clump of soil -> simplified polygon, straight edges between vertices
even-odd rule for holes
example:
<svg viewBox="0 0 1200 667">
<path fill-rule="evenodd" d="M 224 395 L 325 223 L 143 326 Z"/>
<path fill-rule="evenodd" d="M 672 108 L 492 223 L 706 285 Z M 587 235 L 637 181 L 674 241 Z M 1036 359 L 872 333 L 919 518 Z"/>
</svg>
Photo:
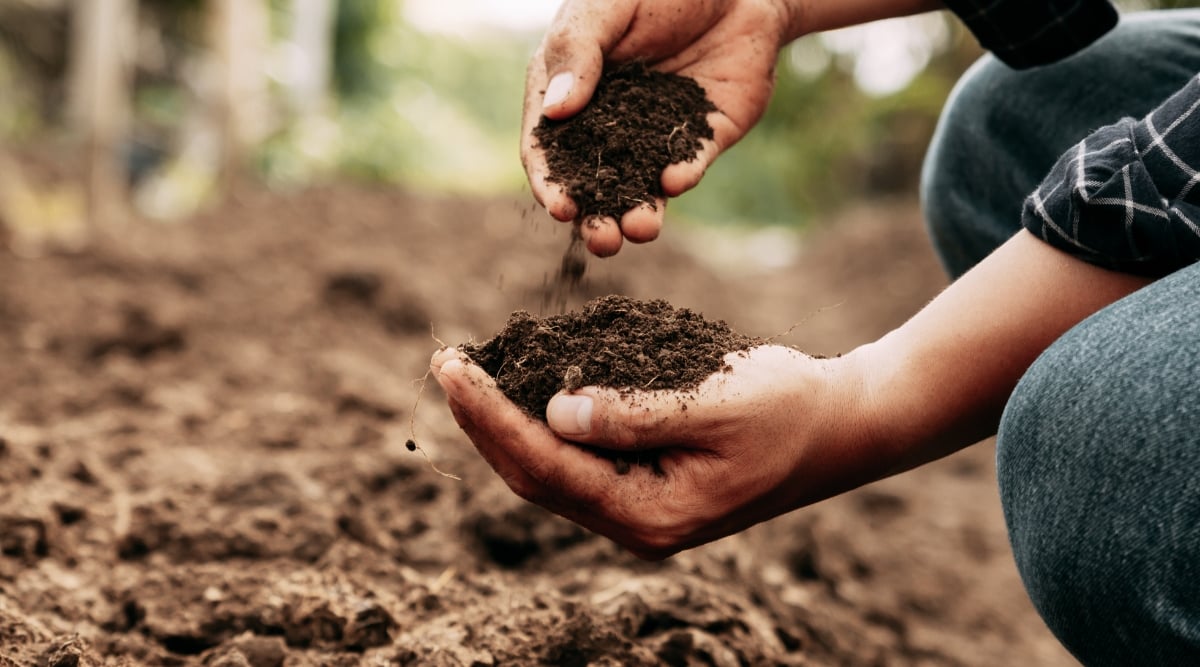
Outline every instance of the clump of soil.
<svg viewBox="0 0 1200 667">
<path fill-rule="evenodd" d="M 590 103 L 578 114 L 566 120 L 556 121 L 543 117 L 532 133 L 546 153 L 550 181 L 564 185 L 578 207 L 580 220 L 597 215 L 619 219 L 623 213 L 643 203 L 653 205 L 655 197 L 662 197 L 661 172 L 670 164 L 694 160 L 702 146 L 701 139 L 713 139 L 713 131 L 707 120 L 707 114 L 717 110 L 696 80 L 678 75 L 650 70 L 641 62 L 606 66 Z"/>
<path fill-rule="evenodd" d="M 496 380 L 503 393 L 531 416 L 544 420 L 547 401 L 557 392 L 592 385 L 629 390 L 692 390 L 712 374 L 727 369 L 724 358 L 727 353 L 751 348 L 763 341 L 735 332 L 723 321 L 709 321 L 693 310 L 674 307 L 662 300 L 645 301 L 614 295 L 591 300 L 581 311 L 538 318 L 523 310 L 513 313 L 502 331 L 484 343 L 463 345 L 461 349 Z"/>
</svg>

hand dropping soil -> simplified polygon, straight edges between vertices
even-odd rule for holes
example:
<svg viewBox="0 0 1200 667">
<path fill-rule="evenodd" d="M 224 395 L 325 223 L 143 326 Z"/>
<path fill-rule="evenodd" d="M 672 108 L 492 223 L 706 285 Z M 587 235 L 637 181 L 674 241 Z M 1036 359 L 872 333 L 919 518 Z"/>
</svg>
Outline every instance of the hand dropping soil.
<svg viewBox="0 0 1200 667">
<path fill-rule="evenodd" d="M 717 110 L 696 80 L 674 74 L 649 70 L 643 63 L 608 64 L 589 104 L 579 114 L 560 122 L 543 117 L 532 133 L 545 153 L 551 182 L 563 185 L 578 207 L 577 226 L 595 215 L 619 219 L 625 212 L 643 204 L 654 206 L 656 198 L 662 198 L 661 173 L 670 164 L 694 160 L 703 146 L 701 139 L 712 139 L 714 135 L 706 115 Z M 586 267 L 574 244 L 565 254 L 559 281 L 571 289 L 579 283 Z"/>
<path fill-rule="evenodd" d="M 605 296 L 589 302 L 581 311 L 537 318 L 524 311 L 514 312 L 503 330 L 486 342 L 463 345 L 461 349 L 496 380 L 501 391 L 529 414 L 544 421 L 547 401 L 558 391 L 593 385 L 629 390 L 693 390 L 711 375 L 727 368 L 723 357 L 729 352 L 749 349 L 763 341 L 736 332 L 723 322 L 706 320 L 701 314 L 685 308 L 676 308 L 661 300 L 642 301 L 623 296 Z"/>
<path fill-rule="evenodd" d="M 637 62 L 606 67 L 590 103 L 579 114 L 560 122 L 543 117 L 532 133 L 546 153 L 550 181 L 563 185 L 578 206 L 580 220 L 597 214 L 619 219 L 623 213 L 643 203 L 654 204 L 654 198 L 662 196 L 661 173 L 670 164 L 694 160 L 703 145 L 700 139 L 713 139 L 713 132 L 706 115 L 718 109 L 707 99 L 704 89 L 691 78 L 649 69 Z"/>
</svg>

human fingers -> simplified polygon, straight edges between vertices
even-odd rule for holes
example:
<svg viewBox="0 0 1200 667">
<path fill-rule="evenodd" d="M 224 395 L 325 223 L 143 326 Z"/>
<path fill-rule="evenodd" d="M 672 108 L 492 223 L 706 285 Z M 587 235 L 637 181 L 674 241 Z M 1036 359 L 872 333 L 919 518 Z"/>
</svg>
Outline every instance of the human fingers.
<svg viewBox="0 0 1200 667">
<path fill-rule="evenodd" d="M 559 10 L 542 44 L 542 63 L 546 81 L 541 107 L 543 115 L 556 120 L 567 118 L 579 112 L 590 100 L 602 71 L 605 56 L 628 30 L 638 7 L 638 0 L 597 1 L 589 0 L 567 0 Z"/>
<path fill-rule="evenodd" d="M 657 238 L 661 230 L 664 210 L 666 202 L 661 198 L 657 198 L 654 204 L 642 204 L 627 212 L 622 217 L 620 223 L 607 216 L 592 216 L 581 222 L 580 233 L 589 251 L 597 257 L 608 257 L 616 254 L 623 244 L 623 238 L 635 243 L 645 243 Z"/>
<path fill-rule="evenodd" d="M 678 196 L 697 186 L 711 164 L 727 149 L 739 141 L 762 115 L 751 108 L 744 108 L 745 98 L 732 105 L 733 117 L 724 111 L 728 104 L 720 111 L 708 114 L 708 122 L 713 131 L 713 139 L 701 139 L 702 147 L 691 160 L 674 163 L 665 168 L 661 176 L 661 185 L 665 194 L 671 197 Z M 723 84 L 714 84 L 723 88 L 717 88 L 724 93 Z M 767 104 L 764 97 L 762 104 Z"/>
<path fill-rule="evenodd" d="M 542 117 L 542 100 L 546 86 L 544 63 L 540 48 L 528 66 L 521 134 L 521 158 L 534 198 L 555 218 L 564 222 L 574 220 L 578 212 L 577 206 L 561 184 L 554 183 L 549 180 L 549 170 L 544 151 L 532 133 Z"/>
<path fill-rule="evenodd" d="M 431 357 L 430 364 L 430 371 L 436 377 L 440 371 L 443 364 L 451 359 L 460 358 L 463 354 L 454 347 L 444 347 L 434 352 Z"/>
<path fill-rule="evenodd" d="M 741 13 L 729 17 L 709 33 L 691 50 L 661 63 L 656 67 L 694 78 L 717 109 L 708 115 L 707 120 L 713 131 L 712 140 L 703 140 L 703 148 L 693 160 L 670 165 L 663 173 L 662 184 L 667 196 L 676 196 L 694 187 L 699 181 L 710 164 L 722 153 L 741 139 L 759 120 L 765 111 L 774 88 L 775 62 L 780 46 L 772 31 L 764 28 L 764 17 L 753 13 Z"/>
<path fill-rule="evenodd" d="M 605 216 L 591 216 L 582 221 L 579 231 L 589 252 L 598 257 L 608 257 L 616 254 L 622 246 L 622 233 L 621 228 L 613 218 Z"/>
<path fill-rule="evenodd" d="M 468 393 L 478 389 L 466 368 L 471 365 L 462 353 L 454 348 L 445 348 L 435 353 L 431 359 L 430 370 L 436 380 L 446 393 L 448 405 L 456 422 L 474 443 L 479 431 L 475 414 L 463 407 L 463 397 Z M 482 456 L 510 488 L 527 487 L 532 485 L 533 481 L 517 462 L 502 449 L 489 447 L 477 447 Z M 475 405 L 478 401 L 466 401 L 468 405 Z"/>
<path fill-rule="evenodd" d="M 787 431 L 794 427 L 794 396 L 802 395 L 802 388 L 813 367 L 811 358 L 791 348 L 775 345 L 761 345 L 746 351 L 730 352 L 723 357 L 725 369 L 712 374 L 693 390 L 685 392 L 665 391 L 630 392 L 592 386 L 553 396 L 547 405 L 547 422 L 552 430 L 564 439 L 610 449 L 628 450 L 668 446 L 698 447 L 702 442 L 713 443 L 714 451 L 739 438 L 765 434 L 770 442 L 785 439 Z"/>
<path fill-rule="evenodd" d="M 643 203 L 623 214 L 620 223 L 620 230 L 624 238 L 634 243 L 644 243 L 655 240 L 659 236 L 662 227 L 666 203 L 665 198 L 655 198 L 654 203 Z"/>
<path fill-rule="evenodd" d="M 554 120 L 562 120 L 579 112 L 590 100 L 602 72 L 605 53 L 621 38 L 632 21 L 638 4 L 637 0 L 626 0 L 615 2 L 591 2 L 587 0 L 568 0 L 560 9 L 541 45 L 530 62 L 527 72 L 522 131 L 521 157 L 534 196 L 553 217 L 561 221 L 572 221 L 578 217 L 578 206 L 561 185 L 550 181 L 544 152 L 533 135 L 533 130 L 544 116 Z M 614 255 L 620 248 L 620 237 L 611 232 L 594 234 L 589 249 L 598 256 Z"/>
<path fill-rule="evenodd" d="M 551 398 L 547 407 L 547 422 L 551 430 L 564 439 L 612 450 L 632 450 L 684 444 L 694 439 L 701 418 L 696 415 L 694 395 L 668 391 L 638 392 L 630 393 L 608 388 L 584 387 L 572 393 L 560 393 Z M 703 427 L 708 428 L 716 425 L 705 423 Z"/>
<path fill-rule="evenodd" d="M 702 139 L 702 148 L 693 159 L 672 164 L 665 168 L 661 176 L 661 185 L 665 194 L 670 197 L 676 197 L 695 187 L 700 181 L 708 168 L 721 152 L 721 147 L 714 141 Z"/>
<path fill-rule="evenodd" d="M 436 378 L 445 391 L 456 420 L 479 452 L 515 493 L 521 497 L 576 520 L 582 510 L 600 503 L 612 484 L 610 479 L 614 474 L 604 460 L 555 436 L 546 425 L 523 412 L 500 391 L 495 382 L 482 368 L 459 357 L 442 360 Z"/>
</svg>

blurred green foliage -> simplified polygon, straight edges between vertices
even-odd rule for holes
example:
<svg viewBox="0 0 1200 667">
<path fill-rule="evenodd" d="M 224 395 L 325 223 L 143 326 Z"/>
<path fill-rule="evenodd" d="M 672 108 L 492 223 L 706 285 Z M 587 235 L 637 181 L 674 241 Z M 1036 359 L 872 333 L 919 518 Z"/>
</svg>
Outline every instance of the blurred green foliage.
<svg viewBox="0 0 1200 667">
<path fill-rule="evenodd" d="M 333 70 L 335 90 L 340 99 L 352 101 L 380 92 L 385 89 L 389 80 L 389 71 L 376 55 L 379 41 L 398 20 L 396 3 L 383 0 L 339 0 L 334 23 Z"/>
<path fill-rule="evenodd" d="M 0 137 L 23 136 L 37 129 L 39 124 L 36 101 L 31 93 L 32 88 L 13 57 L 0 49 L 0 89 L 6 92 L 0 96 Z"/>
<path fill-rule="evenodd" d="M 313 158 L 345 177 L 404 184 L 420 188 L 490 192 L 518 189 L 524 181 L 517 154 L 524 69 L 533 40 L 505 35 L 469 41 L 419 31 L 402 20 L 395 0 L 341 0 L 338 5 L 333 60 L 334 89 L 338 93 L 331 127 L 317 133 L 337 135 L 327 142 L 330 153 L 314 158 L 313 144 L 323 144 L 310 127 L 290 127 L 263 146 L 261 164 L 268 177 L 280 180 L 303 180 Z"/>
<path fill-rule="evenodd" d="M 258 165 L 271 182 L 302 183 L 319 176 L 347 177 L 416 187 L 474 192 L 517 191 L 526 186 L 517 153 L 525 66 L 541 35 L 498 32 L 461 38 L 423 32 L 405 22 L 402 0 L 338 0 L 334 26 L 332 100 L 327 113 L 318 118 L 282 119 L 275 134 L 260 146 Z M 949 37 L 922 72 L 900 91 L 876 97 L 860 89 L 853 75 L 853 57 L 832 53 L 818 37 L 806 37 L 781 55 L 774 98 L 756 128 L 714 164 L 699 187 L 671 203 L 672 216 L 725 223 L 749 222 L 803 224 L 860 198 L 915 193 L 922 157 L 944 100 L 962 71 L 980 54 L 974 40 L 955 20 Z M 156 71 L 139 68 L 135 105 L 139 127 L 174 143 L 194 98 L 180 83 L 182 63 L 203 46 L 202 0 L 141 0 L 142 17 L 154 14 L 166 55 Z M 0 89 L 0 137 L 28 134 L 47 124 L 45 110 L 61 107 L 61 95 L 43 83 L 62 76 L 61 62 L 40 70 L 30 65 L 37 50 L 13 40 L 34 33 L 8 14 L 0 14 Z M 1195 6 L 1194 0 L 1121 0 L 1124 10 Z M 273 40 L 284 40 L 289 0 L 269 0 L 273 15 Z M 820 67 L 805 65 L 790 49 L 819 54 Z"/>
</svg>

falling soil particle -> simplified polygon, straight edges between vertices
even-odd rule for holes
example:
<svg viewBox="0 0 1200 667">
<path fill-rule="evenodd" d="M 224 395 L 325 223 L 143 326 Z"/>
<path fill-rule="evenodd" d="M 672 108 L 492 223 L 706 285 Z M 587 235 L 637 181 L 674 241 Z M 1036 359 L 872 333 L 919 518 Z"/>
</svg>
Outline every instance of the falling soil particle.
<svg viewBox="0 0 1200 667">
<path fill-rule="evenodd" d="M 559 269 L 553 281 L 544 286 L 541 307 L 544 313 L 553 308 L 559 313 L 565 313 L 569 297 L 582 293 L 583 280 L 587 267 L 587 254 L 581 232 L 581 223 L 576 221 L 573 225 L 568 245 L 563 253 Z"/>
<path fill-rule="evenodd" d="M 464 345 L 461 349 L 495 379 L 502 392 L 527 413 L 544 421 L 546 404 L 555 393 L 592 385 L 629 390 L 692 390 L 711 375 L 727 368 L 724 359 L 726 353 L 749 349 L 762 341 L 734 332 L 725 322 L 706 320 L 701 314 L 685 308 L 676 308 L 662 300 L 643 301 L 623 296 L 606 296 L 588 302 L 581 311 L 538 318 L 522 310 L 512 314 L 503 330 L 485 343 Z"/>
</svg>

